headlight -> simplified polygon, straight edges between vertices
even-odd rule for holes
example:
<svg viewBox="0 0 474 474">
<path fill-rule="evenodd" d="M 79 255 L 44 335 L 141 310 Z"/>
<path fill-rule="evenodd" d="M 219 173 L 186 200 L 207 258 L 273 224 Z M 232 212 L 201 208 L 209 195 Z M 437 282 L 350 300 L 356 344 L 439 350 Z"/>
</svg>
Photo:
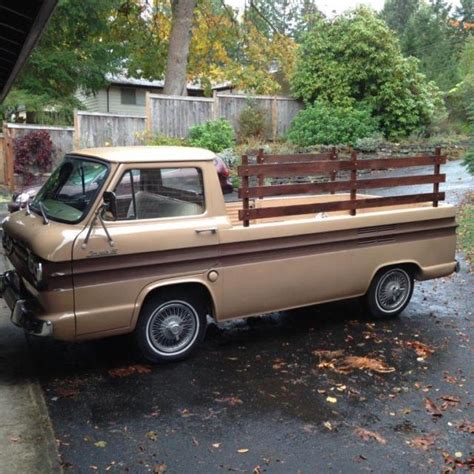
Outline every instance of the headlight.
<svg viewBox="0 0 474 474">
<path fill-rule="evenodd" d="M 42 263 L 37 260 L 34 256 L 34 255 L 30 253 L 28 257 L 28 263 L 27 261 L 28 268 L 30 272 L 33 276 L 36 282 L 37 282 L 41 281 L 43 272 Z"/>
</svg>

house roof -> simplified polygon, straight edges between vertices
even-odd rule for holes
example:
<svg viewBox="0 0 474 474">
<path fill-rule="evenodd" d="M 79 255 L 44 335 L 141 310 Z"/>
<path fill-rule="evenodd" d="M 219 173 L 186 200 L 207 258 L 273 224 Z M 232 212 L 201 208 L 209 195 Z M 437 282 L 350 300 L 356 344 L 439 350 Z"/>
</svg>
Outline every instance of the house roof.
<svg viewBox="0 0 474 474">
<path fill-rule="evenodd" d="M 0 6 L 0 103 L 4 100 L 17 76 L 39 39 L 57 3 L 57 0 L 32 0 L 28 1 L 8 0 L 1 0 Z"/>
<path fill-rule="evenodd" d="M 71 155 L 79 155 L 104 159 L 111 162 L 128 163 L 161 162 L 205 161 L 215 159 L 215 154 L 208 150 L 202 148 L 173 146 L 130 146 L 126 147 L 112 147 L 92 148 L 73 151 Z"/>
<path fill-rule="evenodd" d="M 125 85 L 148 88 L 150 87 L 155 88 L 164 88 L 164 80 L 150 80 L 139 78 L 131 78 L 124 75 L 116 74 L 114 75 L 110 74 L 106 74 L 106 80 L 112 84 Z M 212 87 L 213 90 L 219 90 L 232 88 L 232 84 L 228 82 L 214 84 Z M 202 85 L 198 83 L 187 83 L 187 89 L 190 90 L 202 91 L 203 89 Z"/>
</svg>

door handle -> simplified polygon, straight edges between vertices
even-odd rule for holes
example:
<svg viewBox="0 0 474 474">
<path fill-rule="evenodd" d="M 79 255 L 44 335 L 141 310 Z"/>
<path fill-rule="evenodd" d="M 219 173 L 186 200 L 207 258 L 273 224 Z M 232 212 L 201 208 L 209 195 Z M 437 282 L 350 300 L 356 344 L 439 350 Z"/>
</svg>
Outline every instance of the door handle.
<svg viewBox="0 0 474 474">
<path fill-rule="evenodd" d="M 207 228 L 195 229 L 195 232 L 198 234 L 206 233 L 208 232 L 214 234 L 217 232 L 217 228 L 213 227 L 214 228 Z"/>
</svg>

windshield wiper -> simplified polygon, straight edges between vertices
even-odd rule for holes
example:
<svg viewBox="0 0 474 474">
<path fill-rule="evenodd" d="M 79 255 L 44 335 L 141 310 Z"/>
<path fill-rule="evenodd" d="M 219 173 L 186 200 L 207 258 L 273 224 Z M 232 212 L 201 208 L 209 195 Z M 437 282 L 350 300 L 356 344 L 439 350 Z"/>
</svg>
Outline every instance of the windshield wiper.
<svg viewBox="0 0 474 474">
<path fill-rule="evenodd" d="M 38 204 L 39 209 L 41 212 L 43 218 L 43 222 L 45 226 L 46 225 L 49 224 L 49 220 L 46 213 L 44 209 L 44 207 L 41 201 L 39 201 Z"/>
</svg>

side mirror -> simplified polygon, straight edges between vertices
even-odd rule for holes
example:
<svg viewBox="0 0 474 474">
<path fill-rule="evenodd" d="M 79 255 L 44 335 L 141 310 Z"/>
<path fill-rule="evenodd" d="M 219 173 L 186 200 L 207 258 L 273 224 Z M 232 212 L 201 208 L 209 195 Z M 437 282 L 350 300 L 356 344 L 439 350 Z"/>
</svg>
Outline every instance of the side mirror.
<svg viewBox="0 0 474 474">
<path fill-rule="evenodd" d="M 109 191 L 105 191 L 103 194 L 103 199 L 105 206 L 105 211 L 111 213 L 114 218 L 116 218 L 117 214 L 117 207 L 116 196 L 114 192 Z"/>
</svg>

